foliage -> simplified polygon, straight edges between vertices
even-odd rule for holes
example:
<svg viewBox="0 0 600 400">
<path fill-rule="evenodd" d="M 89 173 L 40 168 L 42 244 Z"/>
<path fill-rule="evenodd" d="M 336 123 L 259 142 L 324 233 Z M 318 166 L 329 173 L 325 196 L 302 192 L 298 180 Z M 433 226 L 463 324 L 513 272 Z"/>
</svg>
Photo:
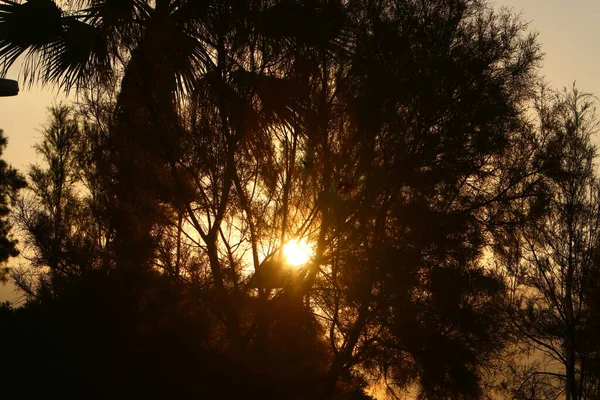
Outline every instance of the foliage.
<svg viewBox="0 0 600 400">
<path fill-rule="evenodd" d="M 421 399 L 478 398 L 483 395 L 481 373 L 501 352 L 508 336 L 506 280 L 485 263 L 491 249 L 508 258 L 521 229 L 532 231 L 548 207 L 541 196 L 564 178 L 560 167 L 569 135 L 550 134 L 555 125 L 534 126 L 529 119 L 540 55 L 534 35 L 511 13 L 494 11 L 485 2 L 468 0 L 320 1 L 194 1 L 188 0 L 72 1 L 60 8 L 50 0 L 0 1 L 0 59 L 6 69 L 25 53 L 24 78 L 57 84 L 82 96 L 76 107 L 54 106 L 38 150 L 43 164 L 30 168 L 30 191 L 21 200 L 18 218 L 28 246 L 26 255 L 40 274 L 33 282 L 24 271 L 15 278 L 30 298 L 24 309 L 1 311 L 10 324 L 9 341 L 41 329 L 49 345 L 27 349 L 15 378 L 57 379 L 65 384 L 36 396 L 115 397 L 117 393 L 167 397 L 193 395 L 274 398 L 366 398 L 367 383 L 384 382 L 391 396 L 415 388 Z M 282 247 L 292 238 L 312 245 L 312 260 L 295 270 L 286 265 Z M 61 363 L 54 376 L 43 378 L 23 360 L 59 359 Z M 43 28 L 34 33 L 22 27 L 34 20 Z"/>
<path fill-rule="evenodd" d="M 16 246 L 18 241 L 12 236 L 11 231 L 12 226 L 8 218 L 11 204 L 14 200 L 18 190 L 26 186 L 24 179 L 15 169 L 8 165 L 5 161 L 0 159 L 0 265 L 5 264 L 9 258 L 17 256 L 19 253 Z M 7 140 L 2 131 L 0 129 L 0 157 L 6 147 Z M 3 267 L 0 271 L 0 282 L 4 283 L 9 270 Z"/>
<path fill-rule="evenodd" d="M 536 103 L 539 119 L 539 129 L 544 141 L 544 149 L 538 162 L 544 172 L 545 195 L 525 202 L 522 210 L 529 210 L 529 219 L 520 227 L 503 258 L 511 283 L 512 320 L 520 335 L 539 351 L 563 365 L 565 371 L 548 370 L 539 372 L 559 382 L 568 399 L 592 398 L 597 390 L 597 336 L 594 331 L 595 327 L 594 311 L 597 296 L 589 291 L 598 269 L 597 259 L 600 219 L 598 178 L 595 170 L 596 150 L 590 139 L 597 129 L 593 98 L 574 89 L 560 93 L 554 93 L 545 89 Z"/>
</svg>

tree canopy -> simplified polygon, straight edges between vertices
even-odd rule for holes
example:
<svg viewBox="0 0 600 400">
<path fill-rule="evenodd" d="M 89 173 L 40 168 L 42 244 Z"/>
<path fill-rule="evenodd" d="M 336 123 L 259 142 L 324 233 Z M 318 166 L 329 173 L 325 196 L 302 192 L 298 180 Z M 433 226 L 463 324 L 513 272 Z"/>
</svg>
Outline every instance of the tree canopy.
<svg viewBox="0 0 600 400">
<path fill-rule="evenodd" d="M 18 190 L 25 187 L 25 182 L 22 176 L 4 160 L 0 159 L 0 266 L 4 265 L 10 257 L 18 256 L 17 241 L 11 233 L 12 225 L 8 217 L 12 203 L 14 200 Z M 2 130 L 0 130 L 0 157 L 7 145 L 7 140 Z M 3 267 L 0 271 L 0 281 L 5 281 L 8 270 Z"/>
<path fill-rule="evenodd" d="M 41 163 L 29 169 L 30 188 L 21 198 L 15 214 L 33 270 L 14 271 L 15 281 L 29 298 L 23 309 L 2 309 L 3 340 L 25 343 L 40 330 L 44 343 L 7 349 L 19 368 L 5 373 L 17 382 L 41 382 L 22 392 L 23 385 L 11 385 L 12 394 L 28 397 L 178 397 L 203 394 L 210 397 L 367 399 L 367 388 L 385 387 L 391 397 L 411 390 L 423 399 L 477 399 L 486 395 L 485 376 L 522 324 L 523 303 L 515 303 L 514 281 L 521 278 L 511 263 L 523 256 L 522 243 L 543 247 L 552 201 L 569 177 L 564 176 L 583 157 L 592 177 L 589 135 L 573 140 L 584 119 L 568 116 L 568 102 L 546 108 L 539 86 L 540 47 L 517 16 L 476 0 L 284 0 L 220 1 L 162 0 L 0 1 L 0 60 L 5 70 L 24 54 L 23 79 L 75 91 L 81 100 L 75 105 L 53 107 L 37 148 Z M 588 264 L 595 266 L 596 231 L 590 230 Z M 569 319 L 561 322 L 570 335 L 556 335 L 560 347 L 574 338 Z M 306 259 L 294 266 L 288 248 L 294 242 Z M 49 360 L 60 360 L 53 372 L 44 376 Z M 594 291 L 591 281 L 577 290 Z M 541 265 L 526 266 L 533 275 Z M 523 283 L 549 293 L 529 280 Z M 530 117 L 537 107 L 540 122 Z"/>
</svg>

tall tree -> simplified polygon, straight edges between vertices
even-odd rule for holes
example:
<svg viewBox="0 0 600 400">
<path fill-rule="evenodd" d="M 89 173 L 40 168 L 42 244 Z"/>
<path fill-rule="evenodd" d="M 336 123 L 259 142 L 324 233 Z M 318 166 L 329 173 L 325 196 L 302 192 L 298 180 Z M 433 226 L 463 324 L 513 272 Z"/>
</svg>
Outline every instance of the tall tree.
<svg viewBox="0 0 600 400">
<path fill-rule="evenodd" d="M 547 356 L 561 363 L 564 371 L 541 371 L 564 382 L 563 390 L 568 400 L 589 398 L 597 387 L 597 377 L 590 368 L 598 363 L 592 346 L 597 345 L 597 339 L 592 332 L 595 325 L 593 311 L 596 296 L 588 291 L 598 268 L 597 261 L 600 227 L 600 188 L 595 168 L 596 150 L 591 140 L 597 129 L 593 97 L 574 89 L 559 94 L 543 92 L 537 103 L 540 130 L 544 140 L 544 150 L 541 154 L 539 162 L 545 172 L 546 196 L 525 203 L 523 209 L 531 213 L 527 222 L 519 231 L 505 260 L 512 282 L 513 322 L 529 343 Z"/>
<path fill-rule="evenodd" d="M 423 398 L 476 398 L 480 393 L 480 370 L 502 346 L 503 320 L 497 318 L 503 287 L 499 279 L 483 267 L 484 248 L 496 239 L 496 231 L 510 223 L 516 200 L 531 196 L 536 174 L 534 143 L 525 115 L 540 55 L 535 40 L 511 14 L 497 14 L 481 1 L 460 0 L 195 2 L 191 1 L 92 1 L 77 13 L 62 12 L 52 40 L 15 39 L 24 32 L 16 22 L 43 5 L 55 9 L 54 2 L 32 0 L 23 4 L 4 1 L 0 21 L 10 34 L 0 41 L 0 54 L 9 65 L 20 50 L 30 48 L 42 58 L 28 66 L 42 72 L 39 78 L 70 85 L 97 76 L 96 55 L 59 64 L 51 57 L 65 57 L 74 25 L 96 35 L 98 47 L 88 48 L 88 55 L 101 49 L 118 82 L 116 95 L 88 105 L 87 115 L 95 117 L 100 131 L 89 147 L 92 180 L 107 233 L 101 242 L 108 279 L 117 281 L 115 294 L 131 311 L 121 326 L 131 328 L 130 337 L 138 338 L 173 321 L 158 303 L 168 298 L 194 305 L 182 314 L 198 313 L 206 324 L 206 347 L 310 398 L 342 396 L 362 379 L 383 377 L 390 388 L 403 389 L 416 384 Z M 286 262 L 284 247 L 291 238 L 313 247 L 310 260 L 294 270 Z M 62 252 L 60 262 L 72 265 Z M 65 229 L 67 238 L 77 230 Z"/>
<path fill-rule="evenodd" d="M 107 237 L 106 232 L 99 221 L 95 208 L 98 204 L 94 203 L 86 177 L 85 148 L 84 138 L 91 128 L 83 124 L 70 106 L 59 105 L 49 108 L 49 120 L 43 131 L 42 141 L 34 147 L 43 163 L 29 167 L 29 188 L 21 198 L 18 209 L 18 220 L 24 239 L 25 248 L 24 257 L 28 258 L 34 267 L 47 267 L 36 282 L 26 279 L 26 275 L 17 275 L 17 284 L 27 293 L 35 297 L 41 294 L 37 288 L 47 291 L 46 295 L 58 295 L 65 283 L 78 280 L 89 270 L 100 267 L 99 258 Z"/>
<path fill-rule="evenodd" d="M 17 241 L 11 234 L 11 224 L 8 218 L 10 207 L 14 200 L 18 190 L 25 187 L 25 182 L 22 176 L 13 168 L 7 164 L 4 160 L 0 159 L 0 265 L 4 265 L 9 258 L 17 256 L 19 253 L 16 247 Z M 7 144 L 7 140 L 2 130 L 0 130 L 0 158 Z M 4 267 L 0 269 L 0 282 L 5 282 L 7 278 L 8 269 Z"/>
<path fill-rule="evenodd" d="M 343 26 L 335 22 L 343 8 L 339 2 L 318 2 L 312 5 L 301 2 L 203 2 L 175 0 L 113 2 L 109 1 L 69 2 L 67 9 L 61 9 L 51 0 L 36 0 L 23 3 L 4 1 L 1 10 L 2 35 L 0 39 L 0 54 L 6 70 L 22 54 L 28 50 L 24 73 L 26 79 L 57 83 L 67 88 L 94 88 L 99 83 L 108 83 L 111 88 L 119 88 L 112 121 L 111 134 L 105 146 L 109 156 L 103 165 L 106 190 L 112 192 L 113 224 L 116 233 L 112 245 L 120 252 L 119 261 L 127 270 L 148 268 L 157 242 L 151 230 L 159 224 L 164 210 L 157 198 L 160 191 L 173 190 L 170 170 L 181 158 L 182 134 L 180 108 L 187 100 L 184 95 L 208 96 L 213 107 L 217 133 L 228 139 L 223 143 L 232 155 L 242 139 L 252 135 L 255 143 L 261 140 L 260 132 L 265 114 L 272 120 L 289 112 L 287 99 L 273 96 L 273 90 L 259 90 L 276 84 L 288 94 L 291 88 L 281 88 L 281 69 L 298 50 L 320 47 L 326 52 L 331 49 Z M 226 201 L 233 187 L 231 157 L 222 184 L 220 196 Z M 331 27 L 317 36 L 306 30 L 307 26 L 320 24 L 326 20 Z M 210 245 L 217 288 L 222 287 L 219 268 L 215 261 L 215 245 Z M 215 242 L 221 219 L 219 215 L 218 223 L 206 232 L 211 241 Z M 24 27 L 33 22 L 42 28 L 31 33 Z M 262 110 L 262 117 L 256 114 L 257 107 Z M 224 289 L 218 289 L 224 299 Z"/>
</svg>

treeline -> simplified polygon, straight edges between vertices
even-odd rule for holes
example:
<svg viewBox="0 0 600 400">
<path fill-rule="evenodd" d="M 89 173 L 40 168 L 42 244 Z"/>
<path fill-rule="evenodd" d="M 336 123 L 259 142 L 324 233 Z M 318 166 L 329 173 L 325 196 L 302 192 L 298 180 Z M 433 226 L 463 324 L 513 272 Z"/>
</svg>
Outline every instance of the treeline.
<svg viewBox="0 0 600 400">
<path fill-rule="evenodd" d="M 27 299 L 20 308 L 0 308 L 0 339 L 3 391 L 10 398 L 175 398 L 368 399 L 375 388 L 393 397 L 410 392 L 424 399 L 554 399 L 561 395 L 570 400 L 600 398 L 599 187 L 592 136 L 597 130 L 593 97 L 575 89 L 552 91 L 540 79 L 541 52 L 535 37 L 517 16 L 476 0 L 158 0 L 0 1 L 0 60 L 5 71 L 22 55 L 25 81 L 52 84 L 77 94 L 77 104 L 52 106 L 38 146 L 39 163 L 27 171 L 27 189 L 14 169 L 2 164 L 0 260 L 16 255 L 14 236 L 29 267 L 10 271 L 10 277 Z M 283 246 L 294 239 L 311 248 L 310 260 L 296 269 L 287 263 Z M 12 203 L 12 219 L 7 221 L 8 203 Z"/>
</svg>

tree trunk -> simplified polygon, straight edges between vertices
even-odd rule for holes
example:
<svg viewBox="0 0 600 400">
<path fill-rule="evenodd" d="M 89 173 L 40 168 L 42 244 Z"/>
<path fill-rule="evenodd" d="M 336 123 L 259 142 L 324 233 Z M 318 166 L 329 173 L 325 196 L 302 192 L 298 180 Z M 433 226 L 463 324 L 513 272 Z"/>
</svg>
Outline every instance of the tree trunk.
<svg viewBox="0 0 600 400">
<path fill-rule="evenodd" d="M 573 301 L 573 291 L 575 267 L 574 252 L 575 229 L 574 224 L 574 206 L 572 202 L 567 206 L 568 217 L 568 232 L 569 238 L 567 272 L 565 284 L 565 291 L 566 325 L 565 351 L 566 371 L 566 400 L 578 400 L 577 389 L 577 383 L 575 373 L 576 364 L 575 349 L 575 321 Z"/>
<path fill-rule="evenodd" d="M 344 363 L 340 357 L 336 357 L 331 367 L 330 368 L 323 384 L 322 393 L 322 400 L 328 400 L 332 399 L 335 393 L 335 389 L 340 376 L 343 369 Z"/>
<path fill-rule="evenodd" d="M 364 302 L 361 306 L 358 316 L 353 325 L 343 349 L 336 355 L 323 384 L 322 395 L 322 400 L 331 400 L 335 392 L 335 388 L 339 379 L 341 374 L 348 365 L 347 364 L 351 361 L 353 353 L 358 342 L 358 340 L 367 320 L 368 307 L 368 303 Z"/>
</svg>

